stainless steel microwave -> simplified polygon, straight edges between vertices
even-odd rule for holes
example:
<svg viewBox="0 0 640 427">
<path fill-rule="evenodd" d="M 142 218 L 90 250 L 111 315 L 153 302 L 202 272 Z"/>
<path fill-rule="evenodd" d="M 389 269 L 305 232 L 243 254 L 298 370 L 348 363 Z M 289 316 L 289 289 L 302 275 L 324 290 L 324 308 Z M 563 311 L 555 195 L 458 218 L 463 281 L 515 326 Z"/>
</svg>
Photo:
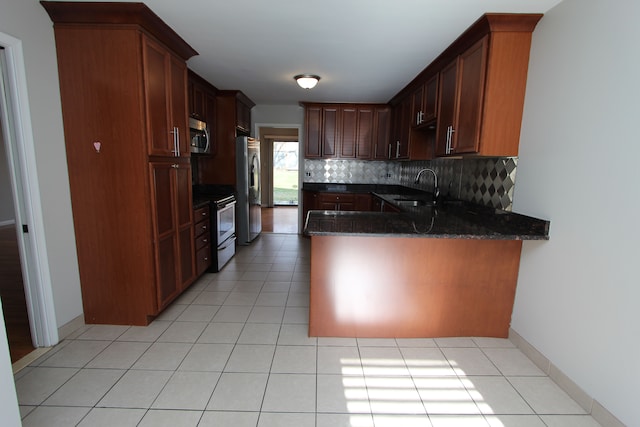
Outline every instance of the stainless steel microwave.
<svg viewBox="0 0 640 427">
<path fill-rule="evenodd" d="M 210 143 L 210 135 L 206 123 L 199 120 L 193 118 L 189 118 L 190 138 L 190 147 L 191 153 L 206 154 L 210 153 L 211 146 Z"/>
</svg>

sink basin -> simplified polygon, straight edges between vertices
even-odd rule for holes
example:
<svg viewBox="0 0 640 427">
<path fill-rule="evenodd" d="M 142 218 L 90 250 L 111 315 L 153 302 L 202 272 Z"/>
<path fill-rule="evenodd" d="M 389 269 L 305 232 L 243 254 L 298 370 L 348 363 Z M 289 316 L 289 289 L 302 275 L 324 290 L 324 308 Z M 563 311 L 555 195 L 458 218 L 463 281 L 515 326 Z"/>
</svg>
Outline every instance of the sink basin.
<svg viewBox="0 0 640 427">
<path fill-rule="evenodd" d="M 420 199 L 402 198 L 398 198 L 394 199 L 394 201 L 397 205 L 402 206 L 416 207 L 427 206 L 434 206 L 435 204 L 436 203 L 431 200 Z"/>
</svg>

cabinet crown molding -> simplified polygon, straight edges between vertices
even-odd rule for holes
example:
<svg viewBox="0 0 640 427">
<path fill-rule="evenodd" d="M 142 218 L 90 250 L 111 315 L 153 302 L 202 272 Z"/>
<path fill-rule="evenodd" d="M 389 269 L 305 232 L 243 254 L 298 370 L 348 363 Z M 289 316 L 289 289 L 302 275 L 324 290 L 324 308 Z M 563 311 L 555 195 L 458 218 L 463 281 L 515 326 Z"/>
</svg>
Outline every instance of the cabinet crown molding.
<svg viewBox="0 0 640 427">
<path fill-rule="evenodd" d="M 183 59 L 186 60 L 199 53 L 194 49 L 160 18 L 143 3 L 135 2 L 99 2 L 39 1 L 56 26 L 73 25 L 97 25 L 119 27 L 136 26 L 142 29 L 170 48 Z"/>
</svg>

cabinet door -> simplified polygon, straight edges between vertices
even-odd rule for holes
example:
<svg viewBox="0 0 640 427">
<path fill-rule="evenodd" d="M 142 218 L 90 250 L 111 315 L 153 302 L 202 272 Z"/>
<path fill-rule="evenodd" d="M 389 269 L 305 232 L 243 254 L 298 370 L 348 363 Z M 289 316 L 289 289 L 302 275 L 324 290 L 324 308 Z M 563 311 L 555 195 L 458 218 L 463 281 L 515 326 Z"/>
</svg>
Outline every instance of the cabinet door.
<svg viewBox="0 0 640 427">
<path fill-rule="evenodd" d="M 371 107 L 359 107 L 357 113 L 356 151 L 356 158 L 360 159 L 367 160 L 372 158 L 374 122 L 374 109 Z"/>
<path fill-rule="evenodd" d="M 458 94 L 458 104 L 453 148 L 456 153 L 463 153 L 478 152 L 483 103 L 486 62 L 487 38 L 485 37 L 461 55 L 458 64 L 459 71 Z"/>
<path fill-rule="evenodd" d="M 210 150 L 209 156 L 216 156 L 218 148 L 216 134 L 217 136 L 216 123 L 216 102 L 215 95 L 209 93 L 205 94 L 206 117 L 206 121 L 209 134 Z"/>
<path fill-rule="evenodd" d="M 152 204 L 155 227 L 155 250 L 157 297 L 158 307 L 163 308 L 179 293 L 178 282 L 179 273 L 178 268 L 178 256 L 179 252 L 177 236 L 175 201 L 175 175 L 173 164 L 169 162 L 150 162 L 150 169 L 153 194 Z"/>
<path fill-rule="evenodd" d="M 172 127 L 170 126 L 169 95 L 169 86 L 170 70 L 167 60 L 167 51 L 160 45 L 144 37 L 143 50 L 144 58 L 143 62 L 146 105 L 147 115 L 147 129 L 149 144 L 149 155 L 172 156 L 176 154 Z"/>
<path fill-rule="evenodd" d="M 192 195 L 191 170 L 189 163 L 178 163 L 174 173 L 175 184 L 176 224 L 178 232 L 180 268 L 180 275 L 179 288 L 183 289 L 191 283 L 195 276 L 195 263 L 193 225 Z"/>
<path fill-rule="evenodd" d="M 391 119 L 391 113 L 390 109 L 385 107 L 386 108 L 376 108 L 374 118 L 374 138 L 373 143 L 374 151 L 373 158 L 376 160 L 385 160 L 389 158 L 390 129 Z"/>
<path fill-rule="evenodd" d="M 338 114 L 339 112 L 337 107 L 322 107 L 322 149 L 321 154 L 323 158 L 335 158 L 337 154 L 336 148 L 337 150 L 339 139 L 339 125 L 338 121 L 339 119 Z"/>
<path fill-rule="evenodd" d="M 340 125 L 340 131 L 339 133 L 337 147 L 339 147 L 339 155 L 336 157 L 345 158 L 350 158 L 352 159 L 356 157 L 357 139 L 357 122 L 358 112 L 356 107 L 343 107 L 339 109 Z"/>
<path fill-rule="evenodd" d="M 367 212 L 372 210 L 372 206 L 373 198 L 370 194 L 356 194 L 354 198 L 355 200 L 354 205 L 355 211 L 363 211 Z"/>
<path fill-rule="evenodd" d="M 440 74 L 439 89 L 439 101 L 436 136 L 436 155 L 445 155 L 449 153 L 447 151 L 450 128 L 454 126 L 454 122 L 456 102 L 457 66 L 457 58 L 443 69 Z"/>
<path fill-rule="evenodd" d="M 308 106 L 305 110 L 305 126 L 306 130 L 305 147 L 305 158 L 318 158 L 322 157 L 322 107 Z"/>
<path fill-rule="evenodd" d="M 170 104 L 170 122 L 172 129 L 175 128 L 178 148 L 178 155 L 182 157 L 190 157 L 190 149 L 188 128 L 187 97 L 187 68 L 185 62 L 173 55 L 169 55 L 170 73 L 170 90 L 169 94 Z"/>
<path fill-rule="evenodd" d="M 401 104 L 401 113 L 399 121 L 400 129 L 400 137 L 396 144 L 394 157 L 397 159 L 408 159 L 409 157 L 410 129 L 411 131 L 411 109 L 412 97 L 406 97 Z"/>
<path fill-rule="evenodd" d="M 439 76 L 440 75 L 436 74 L 424 83 L 423 90 L 422 104 L 423 118 L 423 123 L 427 123 L 435 119 L 437 115 L 438 87 Z"/>
<path fill-rule="evenodd" d="M 424 86 L 422 85 L 415 90 L 411 96 L 412 97 L 411 110 L 411 126 L 418 126 L 423 123 L 424 107 L 423 109 Z"/>
</svg>

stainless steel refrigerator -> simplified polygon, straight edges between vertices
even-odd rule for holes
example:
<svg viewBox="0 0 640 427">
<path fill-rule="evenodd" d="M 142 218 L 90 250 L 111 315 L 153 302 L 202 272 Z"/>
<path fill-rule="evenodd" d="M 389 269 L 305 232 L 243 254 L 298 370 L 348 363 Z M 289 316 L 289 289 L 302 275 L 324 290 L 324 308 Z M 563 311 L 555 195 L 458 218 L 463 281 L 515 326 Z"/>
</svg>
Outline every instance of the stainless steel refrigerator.
<svg viewBox="0 0 640 427">
<path fill-rule="evenodd" d="M 253 138 L 243 136 L 236 138 L 236 159 L 237 163 L 236 167 L 237 175 L 236 183 L 237 197 L 237 220 L 236 229 L 238 245 L 247 245 L 252 241 L 260 234 L 262 229 L 261 224 L 260 169 L 260 141 Z"/>
</svg>

